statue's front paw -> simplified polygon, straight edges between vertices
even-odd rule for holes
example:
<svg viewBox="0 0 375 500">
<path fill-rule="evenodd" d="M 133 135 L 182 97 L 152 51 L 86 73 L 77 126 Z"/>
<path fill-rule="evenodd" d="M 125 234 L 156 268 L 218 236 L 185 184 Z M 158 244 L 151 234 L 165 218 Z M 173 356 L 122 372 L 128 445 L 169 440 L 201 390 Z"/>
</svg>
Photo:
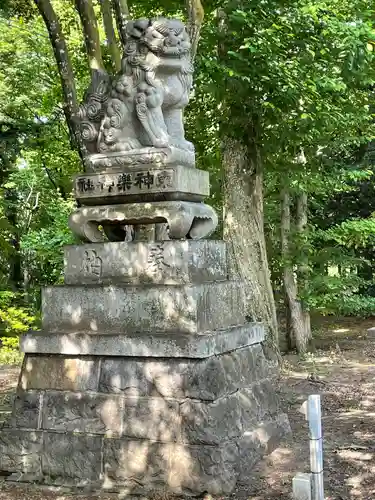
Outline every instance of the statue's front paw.
<svg viewBox="0 0 375 500">
<path fill-rule="evenodd" d="M 159 138 L 155 140 L 154 147 L 159 148 L 164 148 L 169 146 L 168 139 L 163 139 Z"/>
<path fill-rule="evenodd" d="M 191 142 L 187 141 L 184 139 L 180 140 L 182 139 L 173 138 L 171 141 L 170 145 L 175 147 L 179 149 L 194 153 L 195 149 L 193 144 Z"/>
<path fill-rule="evenodd" d="M 194 146 L 191 142 L 187 141 L 184 141 L 184 145 L 183 149 L 184 149 L 190 152 L 194 152 L 195 150 Z"/>
</svg>

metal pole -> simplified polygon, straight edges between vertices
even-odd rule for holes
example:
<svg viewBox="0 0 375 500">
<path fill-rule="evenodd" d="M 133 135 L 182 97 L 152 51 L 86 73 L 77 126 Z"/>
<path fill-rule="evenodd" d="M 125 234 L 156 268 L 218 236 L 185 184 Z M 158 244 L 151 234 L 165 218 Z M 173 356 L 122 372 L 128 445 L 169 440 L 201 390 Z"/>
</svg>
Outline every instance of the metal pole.
<svg viewBox="0 0 375 500">
<path fill-rule="evenodd" d="M 307 406 L 307 417 L 309 424 L 310 454 L 310 467 L 313 483 L 313 500 L 324 500 L 324 490 L 323 467 L 323 455 L 322 434 L 321 411 L 321 404 L 320 395 L 312 395 L 308 397 Z"/>
</svg>

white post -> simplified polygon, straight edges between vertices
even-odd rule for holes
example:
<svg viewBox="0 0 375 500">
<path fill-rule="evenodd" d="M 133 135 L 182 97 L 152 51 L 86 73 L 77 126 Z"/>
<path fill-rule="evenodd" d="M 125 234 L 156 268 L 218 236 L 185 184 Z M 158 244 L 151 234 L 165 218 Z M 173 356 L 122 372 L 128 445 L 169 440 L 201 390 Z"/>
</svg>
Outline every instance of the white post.
<svg viewBox="0 0 375 500">
<path fill-rule="evenodd" d="M 300 410 L 304 415 L 309 424 L 310 465 L 310 473 L 306 474 L 298 473 L 293 479 L 293 498 L 296 500 L 324 500 L 323 464 L 322 430 L 321 417 L 321 404 L 319 395 L 311 395 L 303 404 Z"/>
<path fill-rule="evenodd" d="M 324 500 L 323 462 L 322 428 L 321 419 L 321 406 L 320 395 L 312 395 L 308 397 L 307 406 L 307 417 L 309 424 L 310 452 L 310 466 L 313 482 L 313 500 Z"/>
</svg>

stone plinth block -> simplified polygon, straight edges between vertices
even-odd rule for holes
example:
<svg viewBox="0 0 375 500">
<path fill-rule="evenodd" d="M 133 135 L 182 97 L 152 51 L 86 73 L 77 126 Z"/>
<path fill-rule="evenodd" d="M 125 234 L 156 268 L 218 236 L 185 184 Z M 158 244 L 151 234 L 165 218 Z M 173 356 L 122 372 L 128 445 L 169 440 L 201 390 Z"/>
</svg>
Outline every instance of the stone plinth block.
<svg viewBox="0 0 375 500">
<path fill-rule="evenodd" d="M 0 432 L 0 471 L 28 473 L 32 473 L 39 474 L 41 467 L 42 433 L 28 430 L 12 429 L 5 429 Z"/>
<path fill-rule="evenodd" d="M 118 333 L 129 334 L 133 333 L 196 334 L 237 325 L 245 324 L 243 289 L 242 283 L 234 281 L 227 281 L 187 286 L 174 286 L 154 285 L 142 287 L 130 286 L 57 286 L 44 289 L 42 298 L 43 330 L 53 333 L 95 333 L 112 335 Z"/>
<path fill-rule="evenodd" d="M 77 209 L 69 218 L 69 227 L 81 240 L 95 243 L 105 241 L 104 233 L 99 227 L 110 226 L 143 225 L 162 223 L 168 223 L 168 238 L 173 239 L 192 239 L 197 240 L 206 238 L 212 234 L 216 228 L 218 223 L 217 215 L 213 208 L 203 203 L 198 203 L 182 201 L 161 201 L 157 202 L 120 204 L 116 205 L 105 205 L 92 207 L 84 206 Z M 106 231 L 107 236 L 112 233 Z"/>
<path fill-rule="evenodd" d="M 42 332 L 30 332 L 21 337 L 20 344 L 22 352 L 27 353 L 55 354 L 91 356 L 126 356 L 188 358 L 205 358 L 264 341 L 264 327 L 259 324 L 249 324 L 244 326 L 231 328 L 216 332 L 207 333 L 203 335 L 177 334 L 166 335 L 158 334 L 154 335 L 138 334 L 127 335 L 121 334 L 116 335 L 102 334 L 69 334 Z"/>
<path fill-rule="evenodd" d="M 84 205 L 99 205 L 115 203 L 127 203 L 145 201 L 179 200 L 200 202 L 209 195 L 209 176 L 208 172 L 179 165 L 167 168 L 125 168 L 120 172 L 108 172 L 79 175 L 75 178 L 74 185 L 75 197 Z"/>
<path fill-rule="evenodd" d="M 189 446 L 171 443 L 162 444 L 157 442 L 149 442 L 142 440 L 125 440 L 107 439 L 104 443 L 104 466 L 106 481 L 109 485 L 126 488 L 133 494 L 141 494 L 147 492 L 162 490 L 178 494 L 204 492 L 209 492 L 215 494 L 231 492 L 235 486 L 236 482 L 235 464 L 236 460 L 236 444 L 230 443 L 221 447 L 199 446 Z"/>
<path fill-rule="evenodd" d="M 131 357 L 100 356 L 90 369 L 99 376 L 99 383 L 91 385 L 92 390 L 75 391 L 76 385 L 65 391 L 69 383 L 65 376 L 51 378 L 51 390 L 44 376 L 39 378 L 33 372 L 39 360 L 42 367 L 51 366 L 51 374 L 59 367 L 64 356 L 26 355 L 9 426 L 0 431 L 0 470 L 17 474 L 16 478 L 56 485 L 74 485 L 117 492 L 127 490 L 128 495 L 169 494 L 198 496 L 205 492 L 215 495 L 230 494 L 238 483 L 249 483 L 252 479 L 252 470 L 259 460 L 278 446 L 281 439 L 290 432 L 288 420 L 281 408 L 272 381 L 277 372 L 275 362 L 267 358 L 259 336 L 258 341 L 246 347 L 203 359 Z M 86 357 L 69 358 L 69 367 L 85 366 Z M 30 390 L 21 390 L 26 385 Z M 89 364 L 94 358 L 87 358 Z"/>
<path fill-rule="evenodd" d="M 272 380 L 277 373 L 277 366 L 266 358 L 262 345 L 256 342 L 263 337 L 259 335 L 253 344 L 222 354 L 217 354 L 203 359 L 169 358 L 158 359 L 146 357 L 98 357 L 96 366 L 100 366 L 100 378 L 89 386 L 82 384 L 80 389 L 77 385 L 72 386 L 68 374 L 61 376 L 56 382 L 56 377 L 51 376 L 49 385 L 47 377 L 37 377 L 38 366 L 51 366 L 51 374 L 61 366 L 62 355 L 26 354 L 20 384 L 24 394 L 32 394 L 36 391 L 50 390 L 77 392 L 99 392 L 103 394 L 123 394 L 136 397 L 161 396 L 165 398 L 187 398 L 208 401 L 212 401 L 254 384 L 262 380 Z M 70 364 L 80 365 L 86 363 L 87 356 L 78 356 L 74 357 L 66 357 Z M 259 398 L 260 404 L 265 399 Z M 244 404 L 244 411 L 248 408 Z M 45 336 L 46 342 L 49 337 Z"/>
<path fill-rule="evenodd" d="M 104 358 L 101 367 L 101 375 L 99 385 L 99 392 L 132 395 L 142 397 L 158 395 L 167 398 L 188 398 L 192 400 L 214 401 L 225 396 L 246 388 L 261 380 L 271 380 L 276 375 L 277 371 L 275 364 L 266 359 L 261 344 L 256 343 L 224 354 L 212 356 L 202 360 L 188 359 L 117 358 Z M 246 392 L 243 397 L 243 411 L 247 411 Z M 258 402 L 261 406 L 262 399 Z"/>
<path fill-rule="evenodd" d="M 24 390 L 34 389 L 45 390 L 45 389 L 67 391 L 93 391 L 97 390 L 99 381 L 99 362 L 98 358 L 82 358 L 62 356 L 29 356 L 24 361 L 20 382 L 20 387 Z"/>
<path fill-rule="evenodd" d="M 80 245 L 65 247 L 64 272 L 66 284 L 124 283 L 143 284 L 151 283 L 160 284 L 175 284 L 198 283 L 213 281 L 221 281 L 227 279 L 226 247 L 224 242 L 204 240 L 197 241 L 191 240 L 179 241 L 171 241 L 149 242 L 115 242 Z"/>
<path fill-rule="evenodd" d="M 137 168 L 142 167 L 162 167 L 179 166 L 179 165 L 191 167 L 195 167 L 195 155 L 194 151 L 186 151 L 172 146 L 162 148 L 150 147 L 146 147 L 131 151 L 98 153 L 91 155 L 85 159 L 85 163 L 86 169 L 90 172 L 119 172 L 125 167 Z"/>
<path fill-rule="evenodd" d="M 60 484 L 73 483 L 77 484 L 78 481 L 89 482 L 98 481 L 101 473 L 102 455 L 102 438 L 99 436 L 94 436 L 87 434 L 57 433 L 43 432 L 43 449 L 41 454 L 42 462 L 42 473 L 46 478 L 46 482 L 60 482 Z"/>
</svg>

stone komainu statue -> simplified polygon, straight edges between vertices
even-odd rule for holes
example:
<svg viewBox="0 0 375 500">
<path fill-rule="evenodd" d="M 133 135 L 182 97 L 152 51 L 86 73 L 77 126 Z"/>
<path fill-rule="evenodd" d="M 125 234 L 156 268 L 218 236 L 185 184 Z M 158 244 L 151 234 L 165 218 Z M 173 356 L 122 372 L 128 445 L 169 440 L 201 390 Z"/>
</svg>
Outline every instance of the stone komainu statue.
<svg viewBox="0 0 375 500">
<path fill-rule="evenodd" d="M 140 19 L 127 24 L 127 41 L 125 45 L 121 71 L 113 77 L 102 71 L 96 73 L 86 94 L 76 118 L 82 142 L 87 154 L 131 151 L 149 146 L 159 148 L 171 146 L 188 151 L 194 151 L 193 145 L 185 140 L 182 116 L 183 109 L 188 103 L 193 71 L 190 59 L 190 42 L 184 25 L 179 20 L 159 19 Z"/>
</svg>

